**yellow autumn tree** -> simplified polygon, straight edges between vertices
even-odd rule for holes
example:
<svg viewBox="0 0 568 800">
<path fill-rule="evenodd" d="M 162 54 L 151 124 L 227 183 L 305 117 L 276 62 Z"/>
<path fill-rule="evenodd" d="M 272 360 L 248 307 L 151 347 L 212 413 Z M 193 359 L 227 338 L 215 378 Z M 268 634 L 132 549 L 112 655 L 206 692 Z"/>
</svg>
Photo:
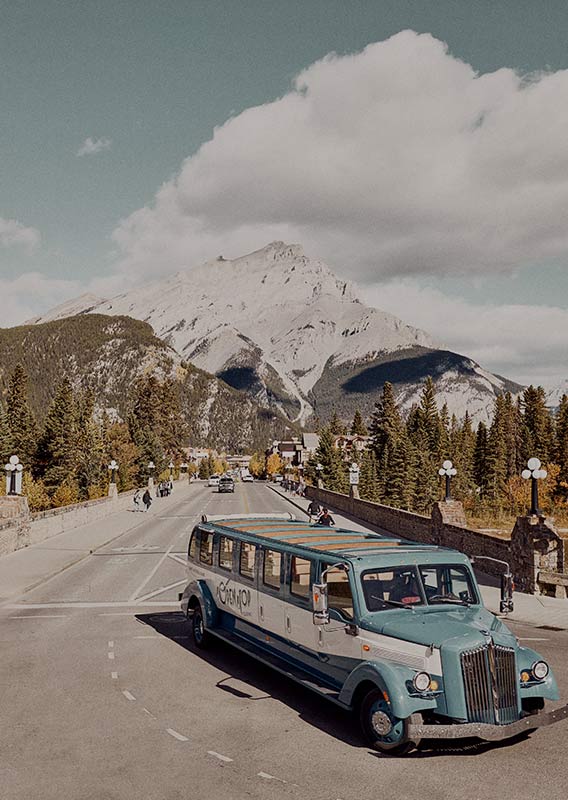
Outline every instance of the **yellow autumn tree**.
<svg viewBox="0 0 568 800">
<path fill-rule="evenodd" d="M 278 454 L 274 453 L 267 457 L 266 464 L 266 471 L 270 477 L 271 476 L 281 473 L 284 466 L 284 462 Z"/>
</svg>

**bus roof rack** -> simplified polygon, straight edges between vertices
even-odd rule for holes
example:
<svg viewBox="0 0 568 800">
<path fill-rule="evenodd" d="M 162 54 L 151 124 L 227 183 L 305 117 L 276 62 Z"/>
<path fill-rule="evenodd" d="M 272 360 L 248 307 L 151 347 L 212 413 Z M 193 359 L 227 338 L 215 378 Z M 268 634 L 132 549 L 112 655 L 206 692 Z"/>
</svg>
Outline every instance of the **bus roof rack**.
<svg viewBox="0 0 568 800">
<path fill-rule="evenodd" d="M 276 512 L 274 513 L 260 513 L 238 514 L 226 514 L 210 515 L 202 514 L 201 518 L 201 522 L 205 523 L 209 522 L 213 522 L 221 520 L 243 520 L 266 519 L 280 519 L 288 521 L 296 521 L 296 516 L 289 512 Z"/>
</svg>

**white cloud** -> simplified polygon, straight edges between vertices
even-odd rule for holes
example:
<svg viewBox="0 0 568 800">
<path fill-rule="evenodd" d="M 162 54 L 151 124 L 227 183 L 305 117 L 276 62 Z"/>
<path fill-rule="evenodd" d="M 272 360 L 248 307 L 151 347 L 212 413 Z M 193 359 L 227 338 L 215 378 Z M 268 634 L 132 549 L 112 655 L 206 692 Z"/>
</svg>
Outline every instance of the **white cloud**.
<svg viewBox="0 0 568 800">
<path fill-rule="evenodd" d="M 34 228 L 25 226 L 16 220 L 12 219 L 7 219 L 0 217 L 0 246 L 6 247 L 15 246 L 21 246 L 29 251 L 33 251 L 40 243 L 40 232 Z"/>
<path fill-rule="evenodd" d="M 370 305 L 385 308 L 409 322 L 430 332 L 441 346 L 471 357 L 488 369 L 524 384 L 533 383 L 554 386 L 566 379 L 568 372 L 566 356 L 568 352 L 568 309 L 536 305 L 480 305 L 455 297 L 450 297 L 435 289 L 421 287 L 413 280 L 407 278 L 369 287 L 362 294 Z"/>
<path fill-rule="evenodd" d="M 0 279 L 0 327 L 9 327 L 22 324 L 23 321 L 36 315 L 39 310 L 46 310 L 77 294 L 80 286 L 79 282 L 60 279 L 50 279 L 37 272 L 28 272 L 14 279 Z"/>
<path fill-rule="evenodd" d="M 248 109 L 215 130 L 213 138 L 183 164 L 178 175 L 158 189 L 153 206 L 140 209 L 119 224 L 113 235 L 120 252 L 118 266 L 122 272 L 149 275 L 190 266 L 221 252 L 228 257 L 258 248 L 274 238 L 302 242 L 309 254 L 323 258 L 342 273 L 366 283 L 393 275 L 486 274 L 512 270 L 523 264 L 552 262 L 568 255 L 568 157 L 566 149 L 568 70 L 524 78 L 507 68 L 483 75 L 448 53 L 444 44 L 428 35 L 406 31 L 351 56 L 330 55 L 301 72 L 289 93 L 272 103 Z"/>
<path fill-rule="evenodd" d="M 96 154 L 102 151 L 110 149 L 112 143 L 111 139 L 104 137 L 95 139 L 88 137 L 83 143 L 76 154 L 79 157 Z"/>
</svg>

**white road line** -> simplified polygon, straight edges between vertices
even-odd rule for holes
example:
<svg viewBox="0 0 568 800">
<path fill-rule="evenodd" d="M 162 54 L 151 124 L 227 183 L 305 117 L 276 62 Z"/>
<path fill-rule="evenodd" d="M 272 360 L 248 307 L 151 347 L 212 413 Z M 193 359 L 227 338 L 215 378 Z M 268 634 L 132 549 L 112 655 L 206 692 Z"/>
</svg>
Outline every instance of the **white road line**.
<svg viewBox="0 0 568 800">
<path fill-rule="evenodd" d="M 267 780 L 275 780 L 283 783 L 287 783 L 288 782 L 282 779 L 264 772 L 260 772 L 256 774 L 260 777 Z"/>
<path fill-rule="evenodd" d="M 132 594 L 128 600 L 133 601 L 139 598 L 139 596 L 144 588 L 155 574 L 168 556 L 174 548 L 174 544 L 173 543 L 163 555 L 147 577 L 136 589 Z"/>
<path fill-rule="evenodd" d="M 111 677 L 113 680 L 117 680 L 118 678 L 118 672 L 111 672 Z"/>
<path fill-rule="evenodd" d="M 109 661 L 110 660 L 114 660 L 115 658 L 115 653 L 112 651 L 107 653 Z"/>
<path fill-rule="evenodd" d="M 66 618 L 68 615 L 61 614 L 63 615 L 14 615 L 9 617 L 9 619 L 43 619 L 62 618 Z"/>
<path fill-rule="evenodd" d="M 183 584 L 187 584 L 187 579 L 184 578 L 166 586 L 164 586 L 145 595 L 137 599 L 139 603 L 149 599 L 170 589 Z"/>
<path fill-rule="evenodd" d="M 134 701 L 136 700 L 135 696 L 131 694 L 128 690 L 123 690 L 122 693 L 129 701 Z"/>
<path fill-rule="evenodd" d="M 108 643 L 108 647 L 109 649 L 113 649 L 114 647 L 114 641 L 109 641 Z"/>
<path fill-rule="evenodd" d="M 185 567 L 187 566 L 187 560 L 184 558 L 177 555 L 172 554 L 168 554 L 168 557 L 173 560 L 179 563 Z"/>
<path fill-rule="evenodd" d="M 534 637 L 536 638 L 528 637 L 516 637 L 521 641 L 549 641 L 549 639 L 547 638 L 540 638 Z"/>
<path fill-rule="evenodd" d="M 188 741 L 188 738 L 170 728 L 166 729 L 166 730 L 168 734 L 180 741 Z"/>
<path fill-rule="evenodd" d="M 214 751 L 207 751 L 209 755 L 210 755 L 224 762 L 233 762 L 233 759 L 226 756 L 222 754 L 220 754 Z"/>
<path fill-rule="evenodd" d="M 170 606 L 175 604 L 174 602 L 156 601 L 138 604 L 130 601 L 100 602 L 86 602 L 78 601 L 76 602 L 57 602 L 38 604 L 25 603 L 15 604 L 8 604 L 1 607 L 10 610 L 20 610 L 59 609 L 107 608 L 131 608 L 136 609 L 137 605 L 144 605 L 156 607 L 161 606 Z"/>
<path fill-rule="evenodd" d="M 153 719 L 155 720 L 157 719 L 148 709 L 144 707 L 143 710 L 146 713 Z"/>
</svg>

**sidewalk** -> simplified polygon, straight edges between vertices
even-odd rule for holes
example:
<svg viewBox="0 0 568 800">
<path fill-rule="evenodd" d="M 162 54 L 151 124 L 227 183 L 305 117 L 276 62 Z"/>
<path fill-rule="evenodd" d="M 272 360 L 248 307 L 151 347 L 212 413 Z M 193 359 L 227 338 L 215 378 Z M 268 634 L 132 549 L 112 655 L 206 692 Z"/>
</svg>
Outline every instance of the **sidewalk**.
<svg viewBox="0 0 568 800">
<path fill-rule="evenodd" d="M 122 510 L 87 524 L 53 536 L 37 544 L 26 547 L 0 557 L 0 605 L 20 595 L 77 563 L 118 537 L 142 524 L 163 509 L 159 502 L 153 502 L 149 512 L 136 512 L 132 509 Z M 176 497 L 186 488 L 176 487 Z"/>
<path fill-rule="evenodd" d="M 500 615 L 499 610 L 500 592 L 499 588 L 483 583 L 483 576 L 479 575 L 480 588 L 485 606 L 491 611 L 505 620 L 527 623 L 539 627 L 568 630 L 568 600 L 527 594 L 514 592 L 514 612 L 506 615 Z M 270 489 L 304 514 L 307 518 L 306 509 L 309 501 L 295 495 L 289 494 L 277 487 L 269 485 Z M 347 528 L 351 528 L 369 530 L 370 528 L 361 523 L 356 523 L 340 513 L 330 509 L 338 523 Z"/>
</svg>

